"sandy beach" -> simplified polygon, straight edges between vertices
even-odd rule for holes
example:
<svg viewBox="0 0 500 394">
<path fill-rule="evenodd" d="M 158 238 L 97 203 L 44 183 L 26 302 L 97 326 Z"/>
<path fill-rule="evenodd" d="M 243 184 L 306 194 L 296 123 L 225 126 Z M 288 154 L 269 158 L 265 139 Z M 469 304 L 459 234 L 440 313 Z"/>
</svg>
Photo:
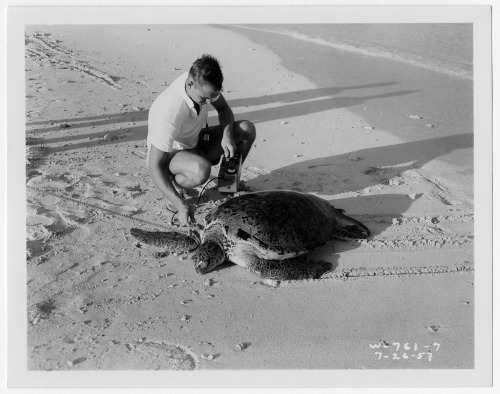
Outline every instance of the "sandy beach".
<svg viewBox="0 0 500 394">
<path fill-rule="evenodd" d="M 473 79 L 448 74 L 376 56 L 369 56 L 278 33 L 232 26 L 98 25 L 90 29 L 83 25 L 45 25 L 26 28 L 26 80 L 28 369 L 37 371 L 98 370 L 470 369 L 474 367 L 474 181 Z M 332 270 L 315 281 L 284 282 L 275 288 L 242 268 L 228 263 L 208 275 L 199 276 L 186 256 L 154 257 L 157 250 L 140 245 L 128 234 L 131 227 L 161 230 L 171 222 L 162 194 L 152 185 L 145 164 L 148 109 L 156 97 L 202 53 L 211 53 L 222 62 L 224 77 L 224 95 L 237 119 L 248 119 L 257 126 L 257 138 L 241 175 L 251 190 L 294 190 L 319 196 L 369 227 L 373 235 L 364 242 L 333 241 L 310 254 L 312 258 L 331 262 Z M 222 198 L 210 185 L 197 210 L 197 221 Z M 217 124 L 216 114 L 212 107 L 209 124 Z"/>
</svg>

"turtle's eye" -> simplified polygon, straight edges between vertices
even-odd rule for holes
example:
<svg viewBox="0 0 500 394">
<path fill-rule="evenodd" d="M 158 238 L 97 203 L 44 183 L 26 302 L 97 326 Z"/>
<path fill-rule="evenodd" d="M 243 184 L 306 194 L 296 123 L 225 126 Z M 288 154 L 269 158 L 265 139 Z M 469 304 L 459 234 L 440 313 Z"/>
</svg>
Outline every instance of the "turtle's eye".
<svg viewBox="0 0 500 394">
<path fill-rule="evenodd" d="M 204 260 L 201 260 L 197 262 L 195 268 L 196 272 L 200 274 L 204 274 L 205 272 L 208 267 L 208 262 Z"/>
<path fill-rule="evenodd" d="M 203 274 L 208 271 L 207 270 L 209 267 L 209 261 L 210 261 L 206 253 L 203 251 L 198 250 L 193 259 L 195 263 L 195 269 L 198 274 Z"/>
</svg>

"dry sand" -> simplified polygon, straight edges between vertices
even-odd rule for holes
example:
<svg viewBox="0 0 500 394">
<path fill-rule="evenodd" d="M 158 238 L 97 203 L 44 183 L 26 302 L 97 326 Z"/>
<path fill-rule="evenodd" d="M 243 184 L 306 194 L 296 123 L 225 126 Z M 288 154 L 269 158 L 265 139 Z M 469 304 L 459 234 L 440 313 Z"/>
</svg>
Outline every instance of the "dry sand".
<svg viewBox="0 0 500 394">
<path fill-rule="evenodd" d="M 474 367 L 473 166 L 472 81 L 448 76 L 386 60 L 352 54 L 270 33 L 204 26 L 28 26 L 26 33 L 28 236 L 27 246 L 28 336 L 29 370 L 206 369 L 448 369 Z M 151 185 L 144 163 L 148 108 L 157 95 L 204 51 L 216 55 L 223 65 L 225 95 L 237 118 L 255 122 L 259 136 L 242 172 L 247 184 L 254 190 L 291 189 L 319 195 L 367 225 L 373 232 L 369 240 L 359 243 L 332 242 L 311 255 L 331 262 L 334 269 L 318 281 L 282 283 L 279 287 L 270 287 L 245 270 L 230 264 L 202 277 L 196 274 L 189 260 L 173 256 L 154 258 L 154 249 L 139 248 L 127 232 L 132 227 L 155 228 L 153 224 L 168 225 L 170 218 L 160 193 Z M 199 223 L 209 202 L 199 207 Z M 123 217 L 147 220 L 151 226 Z"/>
</svg>

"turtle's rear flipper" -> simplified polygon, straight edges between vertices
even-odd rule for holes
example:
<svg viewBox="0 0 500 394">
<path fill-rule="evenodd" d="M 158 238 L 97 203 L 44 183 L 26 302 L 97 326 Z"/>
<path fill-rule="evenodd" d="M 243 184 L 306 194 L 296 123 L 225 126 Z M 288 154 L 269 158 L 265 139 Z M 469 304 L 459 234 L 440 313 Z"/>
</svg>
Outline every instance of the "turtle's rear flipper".
<svg viewBox="0 0 500 394">
<path fill-rule="evenodd" d="M 199 243 L 198 239 L 194 236 L 190 236 L 182 233 L 172 232 L 147 231 L 135 228 L 132 228 L 129 233 L 136 239 L 145 244 L 163 248 L 172 253 L 190 252 L 198 247 Z"/>
<path fill-rule="evenodd" d="M 355 239 L 367 239 L 370 234 L 370 230 L 360 222 L 344 214 L 344 210 L 339 209 L 335 209 L 335 218 L 337 223 L 335 228 L 334 237 L 338 239 L 348 240 Z"/>
<path fill-rule="evenodd" d="M 314 261 L 302 256 L 297 257 L 284 260 L 267 260 L 252 256 L 251 261 L 247 262 L 247 269 L 262 278 L 276 280 L 293 280 L 318 279 L 326 272 L 332 269 L 331 263 L 324 261 Z"/>
</svg>

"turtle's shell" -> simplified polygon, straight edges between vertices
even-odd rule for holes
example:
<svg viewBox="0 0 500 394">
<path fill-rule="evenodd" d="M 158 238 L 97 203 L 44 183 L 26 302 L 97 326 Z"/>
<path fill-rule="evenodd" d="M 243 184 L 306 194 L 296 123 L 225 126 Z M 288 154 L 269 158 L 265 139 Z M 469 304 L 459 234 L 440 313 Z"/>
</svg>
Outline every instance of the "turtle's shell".
<svg viewBox="0 0 500 394">
<path fill-rule="evenodd" d="M 329 203 L 315 196 L 292 191 L 264 191 L 244 194 L 230 199 L 212 210 L 205 216 L 205 229 L 209 228 L 216 224 L 221 223 L 226 238 L 235 243 L 243 242 L 252 244 L 261 257 L 269 259 L 286 259 L 306 252 L 324 244 L 332 238 L 332 233 L 336 223 L 333 208 Z"/>
</svg>

